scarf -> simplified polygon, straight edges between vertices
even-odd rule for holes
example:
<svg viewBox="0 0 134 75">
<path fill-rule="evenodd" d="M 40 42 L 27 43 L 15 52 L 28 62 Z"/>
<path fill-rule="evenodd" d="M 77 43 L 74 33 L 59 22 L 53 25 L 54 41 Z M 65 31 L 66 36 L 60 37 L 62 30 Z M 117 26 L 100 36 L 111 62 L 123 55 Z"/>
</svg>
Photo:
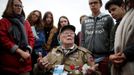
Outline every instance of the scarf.
<svg viewBox="0 0 134 75">
<path fill-rule="evenodd" d="M 9 33 L 13 38 L 14 39 L 16 44 L 21 48 L 25 49 L 28 45 L 28 39 L 26 33 L 26 31 L 24 27 L 24 18 L 22 17 L 17 18 L 19 17 L 15 18 L 8 18 L 12 24 L 12 25 L 9 29 Z"/>
<path fill-rule="evenodd" d="M 129 10 L 123 18 L 118 27 L 116 31 L 115 40 L 114 47 L 115 53 L 120 52 L 124 50 L 125 50 L 125 49 L 127 46 L 132 44 L 133 42 L 134 44 L 134 17 L 133 19 L 134 15 L 134 9 L 130 9 L 132 10 Z M 134 62 L 126 62 L 125 64 L 118 69 L 113 67 L 115 66 L 113 65 L 111 70 L 112 74 L 113 75 L 134 75 L 134 70 L 133 72 L 134 68 Z"/>
</svg>

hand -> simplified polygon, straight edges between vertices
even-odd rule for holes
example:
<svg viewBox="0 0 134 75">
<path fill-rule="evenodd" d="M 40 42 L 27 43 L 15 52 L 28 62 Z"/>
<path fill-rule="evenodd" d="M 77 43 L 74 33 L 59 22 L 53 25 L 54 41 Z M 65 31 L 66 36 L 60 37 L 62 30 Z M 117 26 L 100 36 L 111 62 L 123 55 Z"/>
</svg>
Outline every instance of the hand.
<svg viewBox="0 0 134 75">
<path fill-rule="evenodd" d="M 44 62 L 43 59 L 38 59 L 38 66 L 42 69 L 46 69 L 48 65 L 48 61 Z"/>
<path fill-rule="evenodd" d="M 50 70 L 52 67 L 47 59 L 48 58 L 43 57 L 45 58 L 39 57 L 38 60 L 38 65 L 41 69 L 45 69 Z"/>
<path fill-rule="evenodd" d="M 126 58 L 123 52 L 120 52 L 113 54 L 109 56 L 109 58 L 113 63 L 118 64 L 124 62 L 124 61 Z"/>
<path fill-rule="evenodd" d="M 115 62 L 113 61 L 117 59 L 117 58 L 116 54 L 112 54 L 109 56 L 109 60 L 113 62 Z"/>
<path fill-rule="evenodd" d="M 39 56 L 37 60 L 38 65 L 41 69 L 45 68 L 43 66 L 43 58 L 41 52 L 37 53 L 39 54 Z"/>
<path fill-rule="evenodd" d="M 119 64 L 124 62 L 126 58 L 123 52 L 118 52 L 120 53 L 117 53 L 118 58 L 115 60 L 114 59 L 114 63 L 115 63 Z"/>
<path fill-rule="evenodd" d="M 19 53 L 23 60 L 24 58 L 25 60 L 30 58 L 31 57 L 29 51 L 28 50 L 24 51 L 18 48 L 16 51 L 18 53 Z"/>
<path fill-rule="evenodd" d="M 93 73 L 95 73 L 96 70 L 99 65 L 97 64 L 96 64 L 92 66 L 88 69 L 87 70 L 87 75 L 89 75 Z"/>
<path fill-rule="evenodd" d="M 28 50 L 24 51 L 22 54 L 22 58 L 25 59 L 25 60 L 30 58 L 31 56 Z"/>
</svg>

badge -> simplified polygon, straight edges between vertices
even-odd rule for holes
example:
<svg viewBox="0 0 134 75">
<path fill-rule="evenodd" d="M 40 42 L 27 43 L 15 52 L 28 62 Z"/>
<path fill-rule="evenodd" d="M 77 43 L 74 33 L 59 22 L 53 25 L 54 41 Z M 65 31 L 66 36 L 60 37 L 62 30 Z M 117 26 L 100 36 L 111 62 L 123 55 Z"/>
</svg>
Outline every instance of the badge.
<svg viewBox="0 0 134 75">
<path fill-rule="evenodd" d="M 64 65 L 55 65 L 53 75 L 62 75 L 62 74 L 64 70 Z"/>
</svg>

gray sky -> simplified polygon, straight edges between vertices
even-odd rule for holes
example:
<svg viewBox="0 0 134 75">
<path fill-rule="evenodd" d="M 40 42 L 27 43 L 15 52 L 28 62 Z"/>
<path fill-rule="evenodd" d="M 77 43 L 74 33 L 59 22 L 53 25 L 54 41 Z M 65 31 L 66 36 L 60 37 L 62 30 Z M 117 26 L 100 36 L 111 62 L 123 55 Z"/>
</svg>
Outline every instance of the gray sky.
<svg viewBox="0 0 134 75">
<path fill-rule="evenodd" d="M 22 0 L 24 7 L 24 9 L 26 16 L 32 11 L 38 9 L 36 10 L 40 10 L 42 13 L 43 16 L 46 11 L 51 11 L 53 13 L 54 17 L 54 25 L 57 26 L 58 20 L 60 16 L 64 15 L 68 17 L 71 24 L 75 26 L 76 28 L 76 34 L 79 30 L 80 32 L 81 26 L 79 22 L 79 17 L 84 14 L 87 15 L 91 14 L 91 12 L 88 4 L 88 0 Z M 0 19 L 1 17 L 1 16 L 4 10 L 5 10 L 6 4 L 8 0 L 0 0 Z M 103 4 L 103 7 L 101 9 L 103 12 L 108 13 L 104 8 L 105 3 L 109 0 L 102 0 Z"/>
</svg>

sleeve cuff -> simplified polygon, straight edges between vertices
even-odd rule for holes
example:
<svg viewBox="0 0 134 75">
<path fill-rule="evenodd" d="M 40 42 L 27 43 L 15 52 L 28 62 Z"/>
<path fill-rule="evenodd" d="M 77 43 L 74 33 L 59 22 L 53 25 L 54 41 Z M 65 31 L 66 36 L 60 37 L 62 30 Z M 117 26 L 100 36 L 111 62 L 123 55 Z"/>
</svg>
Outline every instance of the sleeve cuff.
<svg viewBox="0 0 134 75">
<path fill-rule="evenodd" d="M 18 45 L 14 45 L 11 49 L 11 53 L 15 53 L 17 48 L 19 48 Z"/>
<path fill-rule="evenodd" d="M 27 47 L 27 49 L 28 49 L 31 54 L 32 52 L 32 48 L 29 44 Z"/>
</svg>

